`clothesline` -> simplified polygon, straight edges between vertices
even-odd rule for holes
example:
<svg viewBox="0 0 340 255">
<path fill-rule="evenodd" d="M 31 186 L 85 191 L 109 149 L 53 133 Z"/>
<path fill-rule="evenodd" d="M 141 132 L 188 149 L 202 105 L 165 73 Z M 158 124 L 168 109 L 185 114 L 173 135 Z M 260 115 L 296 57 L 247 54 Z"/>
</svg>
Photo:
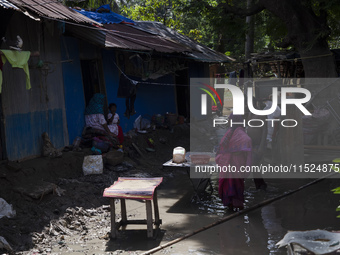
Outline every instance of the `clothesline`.
<svg viewBox="0 0 340 255">
<path fill-rule="evenodd" d="M 288 61 L 293 62 L 291 61 L 297 62 L 298 60 L 311 59 L 320 58 L 322 57 L 333 56 L 333 53 L 329 53 L 329 54 L 318 55 L 314 56 L 302 57 L 291 59 L 279 59 L 275 60 L 261 61 L 257 62 L 255 59 L 255 62 L 252 62 L 250 61 L 251 64 L 258 64 L 278 62 L 280 63 L 286 61 Z"/>
<path fill-rule="evenodd" d="M 125 74 L 119 67 L 116 63 L 114 59 L 113 62 L 114 64 L 117 68 L 125 77 L 126 78 L 135 85 L 140 84 L 159 85 L 157 86 L 190 86 L 187 84 L 182 84 L 166 83 L 159 83 L 153 82 L 137 81 L 132 79 Z"/>
</svg>

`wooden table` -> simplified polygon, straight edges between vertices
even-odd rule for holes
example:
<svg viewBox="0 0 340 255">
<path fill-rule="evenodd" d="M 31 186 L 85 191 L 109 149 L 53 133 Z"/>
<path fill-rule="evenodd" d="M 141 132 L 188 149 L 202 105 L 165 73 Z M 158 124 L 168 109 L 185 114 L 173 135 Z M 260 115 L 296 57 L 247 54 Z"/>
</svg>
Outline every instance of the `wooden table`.
<svg viewBox="0 0 340 255">
<path fill-rule="evenodd" d="M 117 181 L 113 185 L 108 188 L 104 189 L 103 197 L 107 197 L 110 198 L 111 217 L 111 236 L 114 240 L 117 236 L 117 231 L 121 226 L 125 226 L 129 224 L 147 224 L 147 237 L 149 238 L 156 237 L 160 224 L 162 224 L 162 221 L 159 216 L 159 211 L 157 197 L 157 188 L 161 183 L 164 179 L 162 177 L 152 178 L 139 178 L 119 177 Z M 126 206 L 125 199 L 140 200 L 145 200 L 146 206 L 146 220 L 127 220 Z M 120 199 L 121 205 L 121 220 L 118 222 L 116 222 L 115 217 L 115 198 Z M 154 212 L 155 220 L 153 220 L 152 211 L 152 205 L 151 201 L 153 201 L 154 207 Z M 154 223 L 156 227 L 154 231 L 153 227 Z"/>
</svg>

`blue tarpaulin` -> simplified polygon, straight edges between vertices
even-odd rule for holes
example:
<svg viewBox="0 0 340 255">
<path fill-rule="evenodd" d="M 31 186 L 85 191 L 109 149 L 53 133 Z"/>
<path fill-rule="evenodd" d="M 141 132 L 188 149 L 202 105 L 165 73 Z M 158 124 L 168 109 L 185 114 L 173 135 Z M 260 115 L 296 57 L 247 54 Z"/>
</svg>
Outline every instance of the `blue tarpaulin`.
<svg viewBox="0 0 340 255">
<path fill-rule="evenodd" d="M 86 11 L 82 9 L 81 11 L 74 9 L 76 11 L 89 18 L 98 22 L 102 24 L 108 24 L 127 23 L 135 24 L 136 23 L 132 20 L 116 13 L 112 12 L 109 5 L 102 5 L 104 6 L 100 6 L 95 12 L 90 11 Z M 108 12 L 99 12 L 97 11 L 102 9 L 106 9 L 110 11 Z"/>
</svg>

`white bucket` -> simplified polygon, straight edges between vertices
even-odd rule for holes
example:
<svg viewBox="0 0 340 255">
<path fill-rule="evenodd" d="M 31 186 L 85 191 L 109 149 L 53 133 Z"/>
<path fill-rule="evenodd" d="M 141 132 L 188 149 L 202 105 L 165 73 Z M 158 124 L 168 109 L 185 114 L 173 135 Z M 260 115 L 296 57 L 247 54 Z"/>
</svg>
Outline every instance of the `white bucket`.
<svg viewBox="0 0 340 255">
<path fill-rule="evenodd" d="M 185 158 L 186 150 L 182 147 L 176 147 L 175 149 L 174 147 L 173 154 L 173 163 L 177 163 L 177 164 L 185 162 Z"/>
</svg>

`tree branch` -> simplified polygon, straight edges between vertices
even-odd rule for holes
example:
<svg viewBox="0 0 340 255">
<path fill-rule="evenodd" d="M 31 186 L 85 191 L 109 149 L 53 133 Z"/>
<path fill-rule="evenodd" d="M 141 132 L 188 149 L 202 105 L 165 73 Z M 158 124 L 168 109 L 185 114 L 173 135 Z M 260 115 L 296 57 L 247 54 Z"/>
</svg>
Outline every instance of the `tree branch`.
<svg viewBox="0 0 340 255">
<path fill-rule="evenodd" d="M 232 13 L 236 15 L 243 16 L 251 16 L 256 14 L 260 12 L 265 9 L 264 5 L 262 3 L 258 2 L 258 3 L 253 5 L 250 7 L 246 9 L 231 6 L 227 3 L 222 3 L 218 5 L 218 7 L 223 8 L 228 12 Z"/>
</svg>

